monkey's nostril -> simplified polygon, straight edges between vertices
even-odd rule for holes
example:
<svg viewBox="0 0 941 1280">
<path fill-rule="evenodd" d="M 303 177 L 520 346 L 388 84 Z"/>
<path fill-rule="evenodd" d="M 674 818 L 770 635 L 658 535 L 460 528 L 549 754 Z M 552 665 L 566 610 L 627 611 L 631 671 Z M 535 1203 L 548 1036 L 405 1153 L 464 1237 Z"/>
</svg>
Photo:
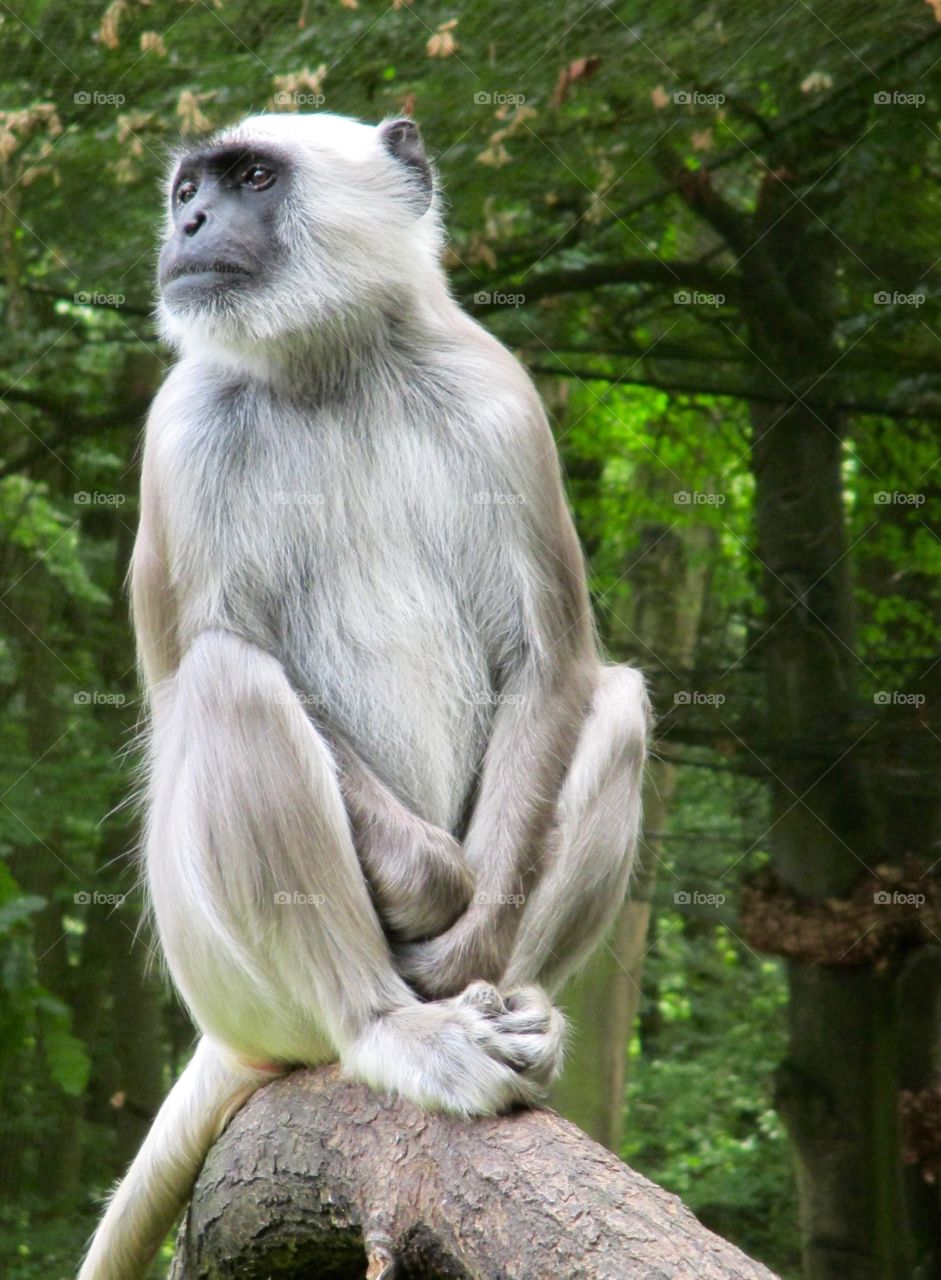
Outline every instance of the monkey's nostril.
<svg viewBox="0 0 941 1280">
<path fill-rule="evenodd" d="M 206 216 L 204 212 L 200 211 L 191 216 L 184 224 L 184 231 L 187 236 L 193 236 L 206 221 Z"/>
</svg>

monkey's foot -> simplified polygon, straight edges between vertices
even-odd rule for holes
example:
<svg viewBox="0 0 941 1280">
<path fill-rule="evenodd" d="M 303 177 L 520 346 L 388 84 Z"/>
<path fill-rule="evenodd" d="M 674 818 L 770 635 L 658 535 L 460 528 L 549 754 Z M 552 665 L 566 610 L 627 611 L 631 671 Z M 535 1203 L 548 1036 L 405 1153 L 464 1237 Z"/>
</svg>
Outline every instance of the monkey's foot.
<svg viewBox="0 0 941 1280">
<path fill-rule="evenodd" d="M 465 1117 L 498 1113 L 517 1105 L 538 1106 L 561 1069 L 565 1026 L 563 1017 L 539 987 L 525 987 L 505 997 L 487 982 L 474 982 L 458 996 L 447 1000 L 397 1009 L 374 1020 L 341 1059 L 346 1073 L 380 1090 L 402 1095 L 428 1110 L 441 1110 Z"/>
</svg>

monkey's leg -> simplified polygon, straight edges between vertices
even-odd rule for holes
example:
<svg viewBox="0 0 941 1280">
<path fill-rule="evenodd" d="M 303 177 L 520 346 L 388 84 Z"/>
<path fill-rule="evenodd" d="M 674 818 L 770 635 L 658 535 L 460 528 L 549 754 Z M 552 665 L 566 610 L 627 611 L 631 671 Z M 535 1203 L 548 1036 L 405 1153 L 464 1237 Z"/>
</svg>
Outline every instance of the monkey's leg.
<svg viewBox="0 0 941 1280">
<path fill-rule="evenodd" d="M 249 1062 L 315 1062 L 339 1056 L 347 1070 L 377 1087 L 400 1093 L 423 1105 L 468 1115 L 538 1098 L 557 1056 L 561 1021 L 542 996 L 540 1018 L 498 1008 L 468 992 L 437 1004 L 422 1004 L 393 967 L 387 943 L 356 854 L 331 751 L 305 713 L 278 660 L 227 632 L 200 634 L 156 699 L 150 818 L 147 845 L 148 876 L 160 933 L 172 973 L 201 1027 L 219 1043 Z"/>
<path fill-rule="evenodd" d="M 407 808 L 346 743 L 331 735 L 329 739 L 338 767 L 339 783 L 353 832 L 354 843 L 385 930 L 397 940 L 406 941 L 432 936 L 446 929 L 465 910 L 474 888 L 474 877 L 459 843 L 450 833 L 422 819 Z"/>
<path fill-rule="evenodd" d="M 448 1000 L 423 1005 L 396 972 L 357 857 L 331 753 L 302 709 L 278 661 L 227 632 L 205 632 L 190 646 L 176 673 L 155 688 L 146 858 L 149 884 L 164 950 L 177 984 L 208 1037 L 167 1101 L 93 1243 L 81 1280 L 136 1280 L 187 1195 L 198 1168 L 228 1115 L 269 1076 L 258 1064 L 318 1062 L 339 1056 L 347 1074 L 426 1106 L 470 1117 L 540 1100 L 560 1067 L 563 1021 L 540 990 L 523 990 L 506 1003 L 493 988 L 480 982 Z"/>
<path fill-rule="evenodd" d="M 123 1181 L 112 1196 L 79 1273 L 79 1280 L 125 1280 L 143 1274 L 183 1207 L 206 1152 L 244 1101 L 277 1073 L 226 1062 L 205 1036 L 200 1042 L 192 1058 L 161 1107 L 152 1128 Z"/>
<path fill-rule="evenodd" d="M 636 850 L 641 818 L 641 792 L 649 710 L 641 674 L 625 666 L 605 667 L 559 796 L 556 824 L 550 842 L 546 871 L 525 905 L 511 959 L 501 986 L 538 982 L 552 991 L 588 956 L 612 922 L 624 898 Z"/>
<path fill-rule="evenodd" d="M 397 968 L 416 989 L 431 999 L 452 996 L 477 978 L 500 984 L 508 964 L 522 916 L 521 908 L 543 876 L 558 796 L 602 671 L 597 663 L 571 653 L 537 665 L 525 661 L 507 675 L 485 754 L 476 800 L 463 842 L 464 854 L 477 879 L 473 901 L 463 915 L 446 931 L 424 941 L 394 944 Z"/>
</svg>

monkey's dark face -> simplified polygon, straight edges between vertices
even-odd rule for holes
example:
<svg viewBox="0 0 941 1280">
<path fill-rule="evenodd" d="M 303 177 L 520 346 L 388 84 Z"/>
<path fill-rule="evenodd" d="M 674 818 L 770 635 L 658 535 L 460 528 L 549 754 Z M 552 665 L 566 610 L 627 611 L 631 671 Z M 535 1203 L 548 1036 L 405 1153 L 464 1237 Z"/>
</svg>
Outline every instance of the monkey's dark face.
<svg viewBox="0 0 941 1280">
<path fill-rule="evenodd" d="M 284 113 L 252 117 L 183 155 L 168 186 L 168 218 L 159 264 L 159 321 L 161 334 L 181 351 L 261 360 L 296 352 L 300 344 L 333 340 L 337 325 L 369 327 L 403 296 L 439 289 L 441 236 L 434 206 L 432 174 L 417 126 L 405 118 L 385 121 L 376 126 L 325 113 Z"/>
<path fill-rule="evenodd" d="M 274 149 L 223 145 L 195 151 L 183 158 L 173 179 L 171 202 L 173 229 L 159 255 L 158 276 L 164 302 L 172 309 L 217 308 L 234 294 L 259 287 L 278 262 L 276 227 L 278 210 L 284 201 L 291 184 L 290 162 Z"/>
</svg>

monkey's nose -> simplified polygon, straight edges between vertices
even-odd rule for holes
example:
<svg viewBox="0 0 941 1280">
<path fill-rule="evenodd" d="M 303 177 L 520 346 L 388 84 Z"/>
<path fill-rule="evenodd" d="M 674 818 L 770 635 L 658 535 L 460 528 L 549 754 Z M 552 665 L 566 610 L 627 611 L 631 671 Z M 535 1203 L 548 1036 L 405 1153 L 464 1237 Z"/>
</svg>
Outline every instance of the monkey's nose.
<svg viewBox="0 0 941 1280">
<path fill-rule="evenodd" d="M 183 227 L 184 233 L 188 236 L 193 236 L 199 230 L 206 220 L 206 214 L 202 211 L 197 211 L 185 222 Z"/>
</svg>

